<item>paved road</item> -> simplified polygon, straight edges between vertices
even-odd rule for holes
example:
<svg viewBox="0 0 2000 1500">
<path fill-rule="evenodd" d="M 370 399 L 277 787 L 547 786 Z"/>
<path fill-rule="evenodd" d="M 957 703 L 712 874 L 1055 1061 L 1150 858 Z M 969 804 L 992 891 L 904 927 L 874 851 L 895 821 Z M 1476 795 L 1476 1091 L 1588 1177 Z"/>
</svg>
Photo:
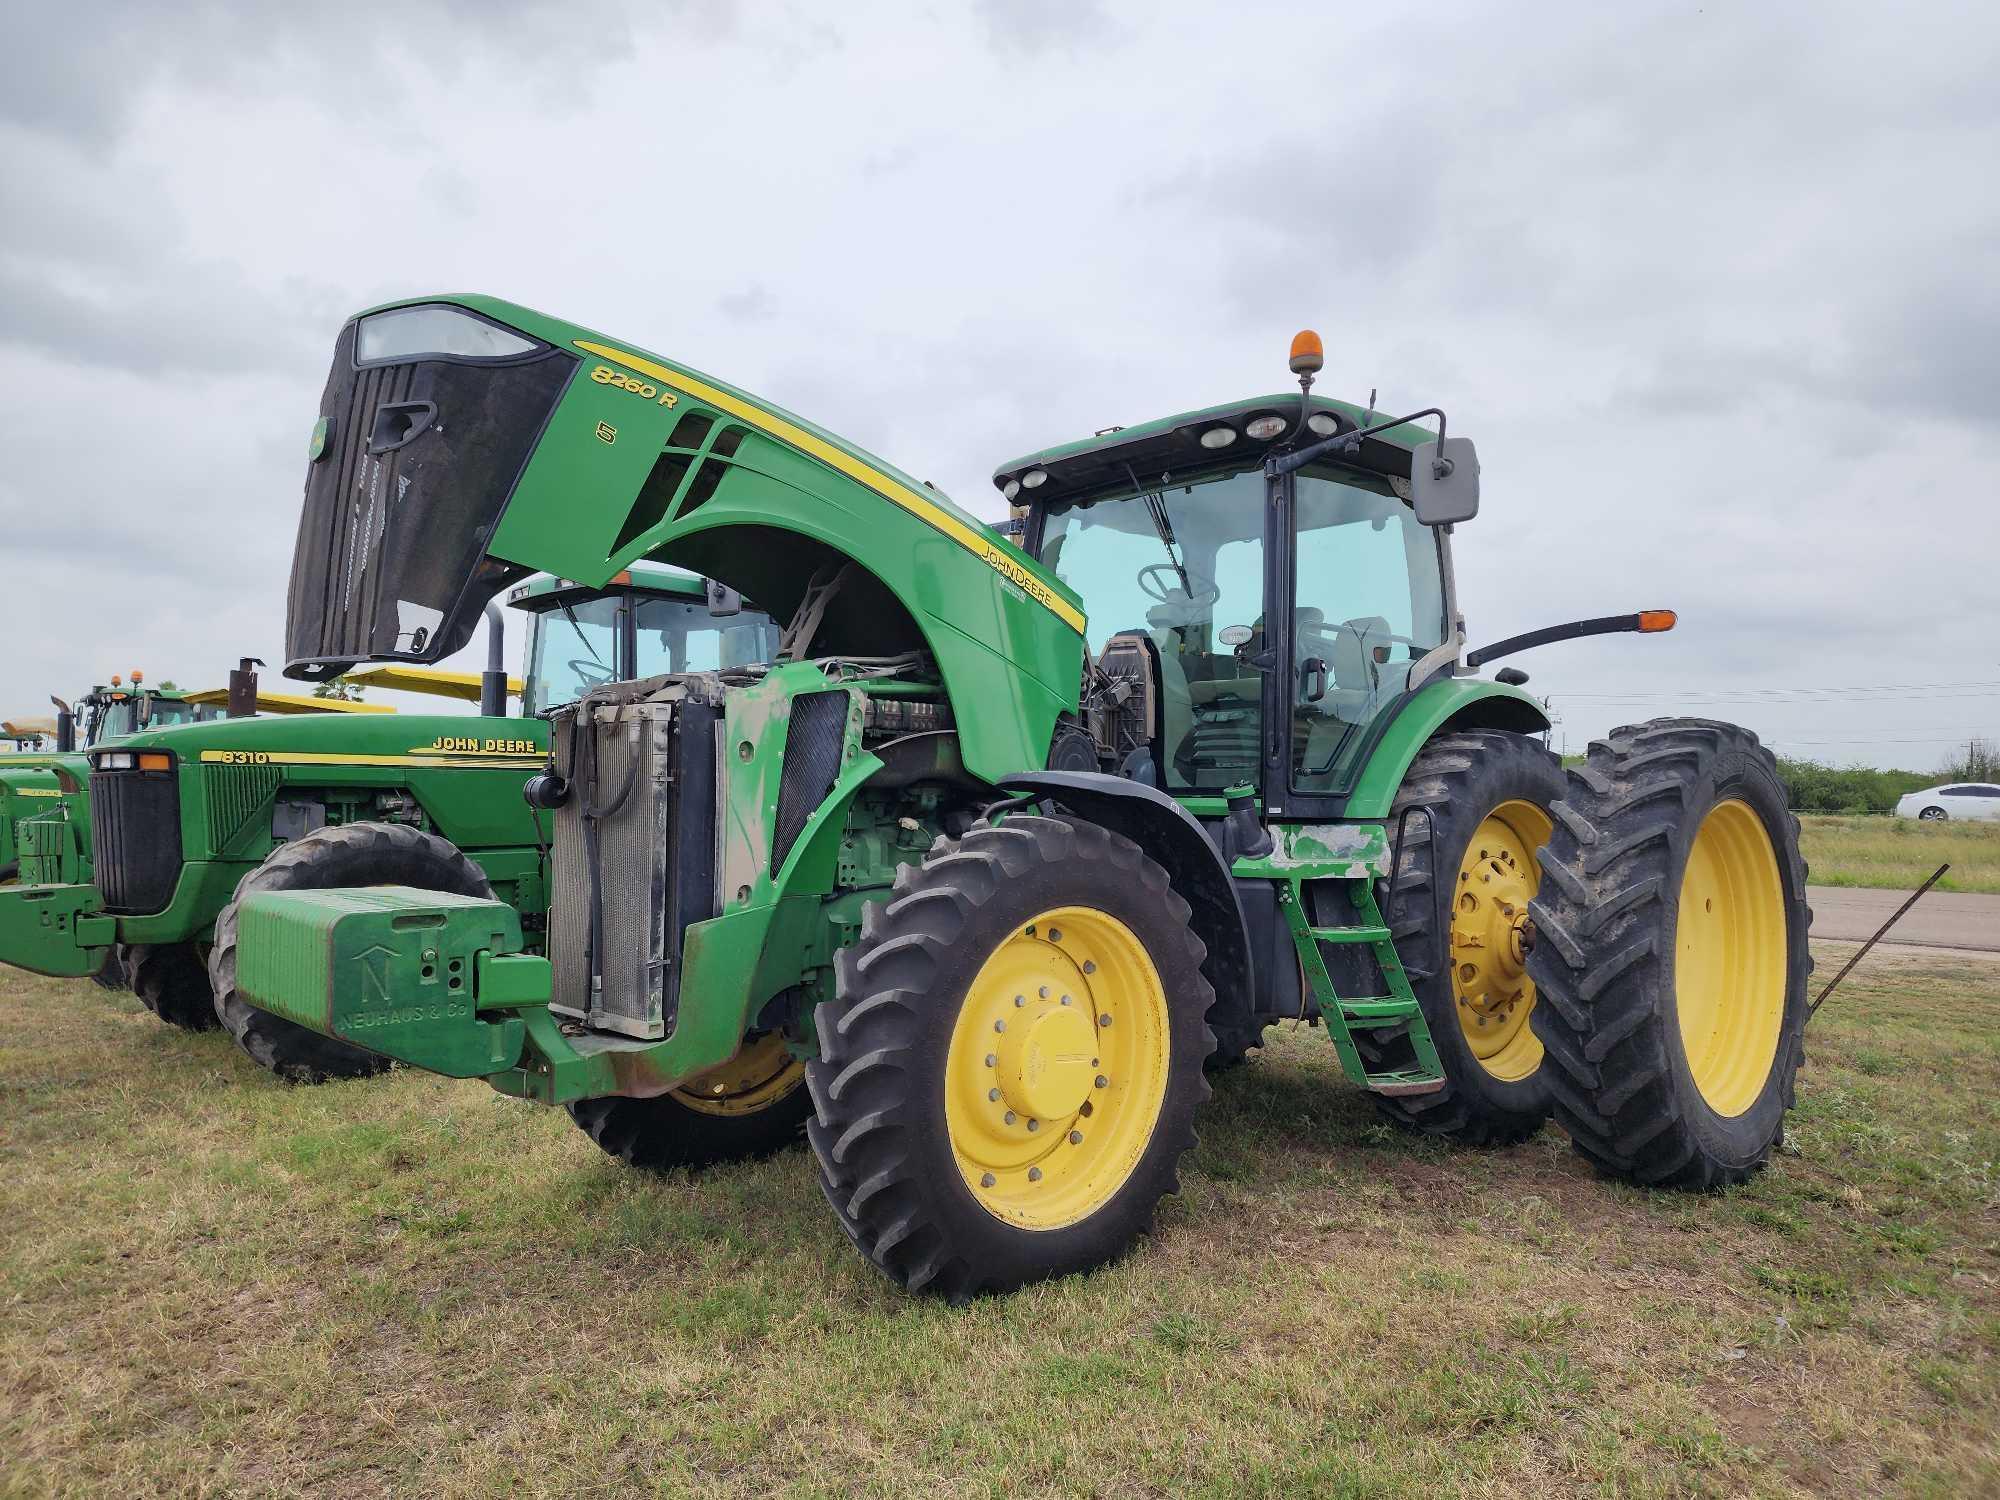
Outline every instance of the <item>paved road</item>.
<svg viewBox="0 0 2000 1500">
<path fill-rule="evenodd" d="M 1969 949 L 2000 953 L 2000 896 L 1932 891 L 1926 894 L 1883 940 L 1884 944 Z M 1808 900 L 1815 916 L 1810 935 L 1821 939 L 1864 941 L 1907 899 L 1908 891 L 1809 887 Z"/>
</svg>

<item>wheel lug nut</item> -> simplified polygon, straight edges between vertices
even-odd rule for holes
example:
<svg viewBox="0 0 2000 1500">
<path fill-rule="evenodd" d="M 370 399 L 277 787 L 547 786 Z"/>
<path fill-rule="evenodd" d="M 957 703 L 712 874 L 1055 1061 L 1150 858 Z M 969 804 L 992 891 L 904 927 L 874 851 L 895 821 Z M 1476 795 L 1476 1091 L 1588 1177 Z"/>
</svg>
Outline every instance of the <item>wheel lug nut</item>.
<svg viewBox="0 0 2000 1500">
<path fill-rule="evenodd" d="M 1063 995 L 1060 999 L 1060 1004 L 1064 1006 L 1068 1006 L 1072 1004 L 1072 997 L 1068 995 Z"/>
<path fill-rule="evenodd" d="M 1025 997 L 1021 995 L 1014 996 L 1014 1005 L 1018 1008 L 1025 1007 Z"/>
<path fill-rule="evenodd" d="M 1102 1089 L 1108 1087 L 1108 1078 L 1104 1075 L 1100 1074 L 1095 1077 L 1095 1088 Z"/>
<path fill-rule="evenodd" d="M 1100 1027 L 1109 1028 L 1112 1024 L 1112 1016 L 1108 1013 L 1102 1013 L 1098 1019 Z"/>
<path fill-rule="evenodd" d="M 993 1102 L 997 1102 L 1002 1098 L 1001 1090 L 996 1087 L 989 1090 L 988 1099 Z"/>
<path fill-rule="evenodd" d="M 1031 1167 L 1028 1172 L 1028 1179 L 1032 1182 L 1037 1182 L 1041 1180 L 1042 1174 L 1039 1167 Z"/>
<path fill-rule="evenodd" d="M 1004 1019 L 995 1020 L 994 1029 L 997 1032 L 1003 1032 L 1006 1030 Z"/>
<path fill-rule="evenodd" d="M 1049 931 L 1049 939 L 1053 942 L 1060 942 L 1062 938 L 1061 930 L 1053 927 Z"/>
<path fill-rule="evenodd" d="M 1036 1132 L 1039 1128 L 1039 1119 L 1029 1119 L 1027 1122 L 1027 1129 L 1031 1132 Z"/>
<path fill-rule="evenodd" d="M 989 1067 L 993 1067 L 997 1066 L 997 1055 L 989 1053 L 985 1058 L 985 1065 Z"/>
<path fill-rule="evenodd" d="M 1069 1134 L 1069 1140 L 1071 1144 L 1082 1144 L 1083 1137 L 1080 1131 L 1072 1130 Z"/>
<path fill-rule="evenodd" d="M 1096 966 L 1092 960 L 1086 960 L 1082 965 L 1082 972 L 1087 975 L 1096 973 Z"/>
<path fill-rule="evenodd" d="M 1015 1113 L 1011 1111 L 1007 1111 L 1004 1115 L 1004 1123 L 1011 1125 L 1017 1122 Z"/>
<path fill-rule="evenodd" d="M 1038 993 L 1039 997 L 1045 999 L 1049 997 L 1050 991 L 1049 986 L 1044 985 L 1039 988 Z"/>
<path fill-rule="evenodd" d="M 989 1172 L 982 1175 L 981 1182 L 981 1186 L 989 1189 L 995 1186 L 996 1180 L 995 1175 Z"/>
</svg>

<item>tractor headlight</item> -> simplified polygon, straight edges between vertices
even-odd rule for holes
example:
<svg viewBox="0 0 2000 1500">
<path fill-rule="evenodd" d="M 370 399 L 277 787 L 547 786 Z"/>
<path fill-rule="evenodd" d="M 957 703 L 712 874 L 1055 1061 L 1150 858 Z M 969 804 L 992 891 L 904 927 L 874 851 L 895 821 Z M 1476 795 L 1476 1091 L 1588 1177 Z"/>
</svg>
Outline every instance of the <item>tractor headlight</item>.
<svg viewBox="0 0 2000 1500">
<path fill-rule="evenodd" d="M 1338 420 L 1331 413 L 1318 412 L 1309 416 L 1307 426 L 1315 434 L 1322 437 L 1334 436 L 1339 428 Z"/>
<path fill-rule="evenodd" d="M 1246 425 L 1246 431 L 1251 438 L 1259 440 L 1268 440 L 1283 434 L 1287 425 L 1287 419 L 1276 415 L 1264 415 L 1252 419 Z"/>
<path fill-rule="evenodd" d="M 1020 492 L 1022 488 L 1020 480 L 1009 478 L 1002 487 L 1003 498 L 1011 502 Z"/>
<path fill-rule="evenodd" d="M 1033 489 L 1041 486 L 1047 481 L 1048 477 L 1046 470 L 1037 468 L 1026 472 L 1021 477 L 1021 485 L 1026 488 Z"/>
<path fill-rule="evenodd" d="M 360 364 L 417 358 L 424 355 L 479 359 L 513 358 L 536 349 L 534 341 L 455 308 L 432 305 L 393 309 L 363 317 L 358 328 L 355 359 Z"/>
<path fill-rule="evenodd" d="M 131 770 L 134 765 L 134 756 L 127 752 L 113 752 L 100 755 L 96 761 L 96 768 L 100 770 Z"/>
<path fill-rule="evenodd" d="M 1236 441 L 1238 435 L 1235 429 L 1225 426 L 1217 426 L 1204 431 L 1199 438 L 1200 445 L 1211 450 L 1224 448 Z"/>
</svg>

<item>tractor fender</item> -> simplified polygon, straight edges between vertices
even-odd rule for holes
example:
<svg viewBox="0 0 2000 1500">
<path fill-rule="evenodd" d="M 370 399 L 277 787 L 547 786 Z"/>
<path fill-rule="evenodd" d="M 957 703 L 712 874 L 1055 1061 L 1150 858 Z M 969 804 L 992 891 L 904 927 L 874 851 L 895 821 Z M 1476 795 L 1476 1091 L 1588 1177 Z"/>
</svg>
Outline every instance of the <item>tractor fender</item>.
<svg viewBox="0 0 2000 1500">
<path fill-rule="evenodd" d="M 1152 787 L 1105 773 L 1040 771 L 1007 775 L 996 784 L 1003 790 L 1029 793 L 1056 801 L 1081 816 L 1134 841 L 1166 870 L 1174 888 L 1190 903 L 1194 929 L 1208 950 L 1203 968 L 1219 997 L 1251 995 L 1253 975 L 1246 921 L 1229 868 L 1196 819 L 1171 797 Z"/>
<path fill-rule="evenodd" d="M 1342 813 L 1345 820 L 1387 819 L 1396 794 L 1414 758 L 1435 735 L 1446 730 L 1481 728 L 1540 735 L 1551 727 L 1542 705 L 1531 695 L 1514 686 L 1471 677 L 1436 679 L 1402 701 L 1377 739 Z"/>
</svg>

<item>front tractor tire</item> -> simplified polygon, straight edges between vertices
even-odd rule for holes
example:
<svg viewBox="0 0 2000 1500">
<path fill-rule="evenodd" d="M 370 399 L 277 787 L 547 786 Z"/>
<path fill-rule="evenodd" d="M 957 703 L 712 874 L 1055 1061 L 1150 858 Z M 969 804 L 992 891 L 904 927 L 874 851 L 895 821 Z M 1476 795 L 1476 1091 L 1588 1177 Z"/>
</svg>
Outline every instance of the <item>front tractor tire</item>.
<svg viewBox="0 0 2000 1500">
<path fill-rule="evenodd" d="M 399 885 L 492 900 L 493 892 L 481 869 L 446 839 L 403 824 L 359 822 L 319 829 L 281 846 L 239 882 L 233 898 L 219 913 L 208 963 L 215 1013 L 253 1061 L 289 1082 L 307 1084 L 373 1075 L 389 1068 L 389 1059 L 292 1023 L 255 1007 L 238 995 L 235 983 L 240 902 L 255 892 Z"/>
<path fill-rule="evenodd" d="M 1187 903 L 1171 889 L 1166 872 L 1133 842 L 1081 819 L 1025 815 L 937 842 L 920 866 L 903 866 L 887 899 L 866 906 L 859 940 L 836 957 L 836 996 L 816 1009 L 820 1057 L 806 1068 L 816 1114 L 807 1127 L 826 1196 L 856 1247 L 901 1286 L 958 1301 L 1096 1267 L 1119 1256 L 1152 1225 L 1158 1200 L 1178 1189 L 1178 1162 L 1195 1143 L 1193 1116 L 1210 1092 L 1202 1068 L 1215 1043 L 1205 1019 L 1213 1000 Z"/>
<path fill-rule="evenodd" d="M 748 1041 L 732 1061 L 664 1094 L 647 1098 L 601 1097 L 568 1104 L 571 1120 L 606 1152 L 633 1166 L 651 1170 L 693 1169 L 769 1155 L 801 1139 L 812 1110 L 802 1062 L 792 1056 L 781 1033 L 769 1032 Z"/>
<path fill-rule="evenodd" d="M 209 1031 L 219 1026 L 210 976 L 196 943 L 189 942 L 154 945 L 119 945 L 113 952 L 99 976 L 116 972 L 125 977 L 137 998 L 163 1022 L 188 1031 Z"/>
<path fill-rule="evenodd" d="M 102 989 L 113 991 L 124 991 L 131 988 L 127 954 L 124 945 L 116 945 L 108 955 L 102 967 L 90 977 L 92 984 Z M 207 980 L 205 970 L 202 977 L 202 993 L 207 996 Z M 206 1012 L 212 1016 L 212 998 L 206 1002 Z M 193 1029 L 204 1029 L 198 1025 Z"/>
<path fill-rule="evenodd" d="M 1384 909 L 1447 1079 L 1437 1093 L 1375 1096 L 1378 1110 L 1391 1123 L 1477 1147 L 1513 1144 L 1539 1131 L 1551 1112 L 1541 1046 L 1528 1025 L 1537 998 L 1525 964 L 1533 940 L 1527 916 L 1540 879 L 1535 854 L 1550 835 L 1554 805 L 1566 792 L 1560 760 L 1542 744 L 1521 734 L 1490 729 L 1448 732 L 1431 740 L 1413 761 L 1393 803 L 1388 827 L 1404 829 L 1402 861 Z M 1418 1066 L 1405 1028 L 1359 1033 L 1356 1039 L 1372 1072 Z"/>
<path fill-rule="evenodd" d="M 1547 1051 L 1555 1114 L 1577 1150 L 1604 1173 L 1638 1183 L 1704 1190 L 1739 1183 L 1763 1166 L 1781 1134 L 1803 1053 L 1810 916 L 1798 832 L 1772 757 L 1746 728 L 1704 720 L 1664 719 L 1613 731 L 1576 770 L 1542 859 L 1545 876 L 1534 910 L 1539 936 L 1530 964 L 1541 998 L 1531 1020 Z"/>
</svg>

